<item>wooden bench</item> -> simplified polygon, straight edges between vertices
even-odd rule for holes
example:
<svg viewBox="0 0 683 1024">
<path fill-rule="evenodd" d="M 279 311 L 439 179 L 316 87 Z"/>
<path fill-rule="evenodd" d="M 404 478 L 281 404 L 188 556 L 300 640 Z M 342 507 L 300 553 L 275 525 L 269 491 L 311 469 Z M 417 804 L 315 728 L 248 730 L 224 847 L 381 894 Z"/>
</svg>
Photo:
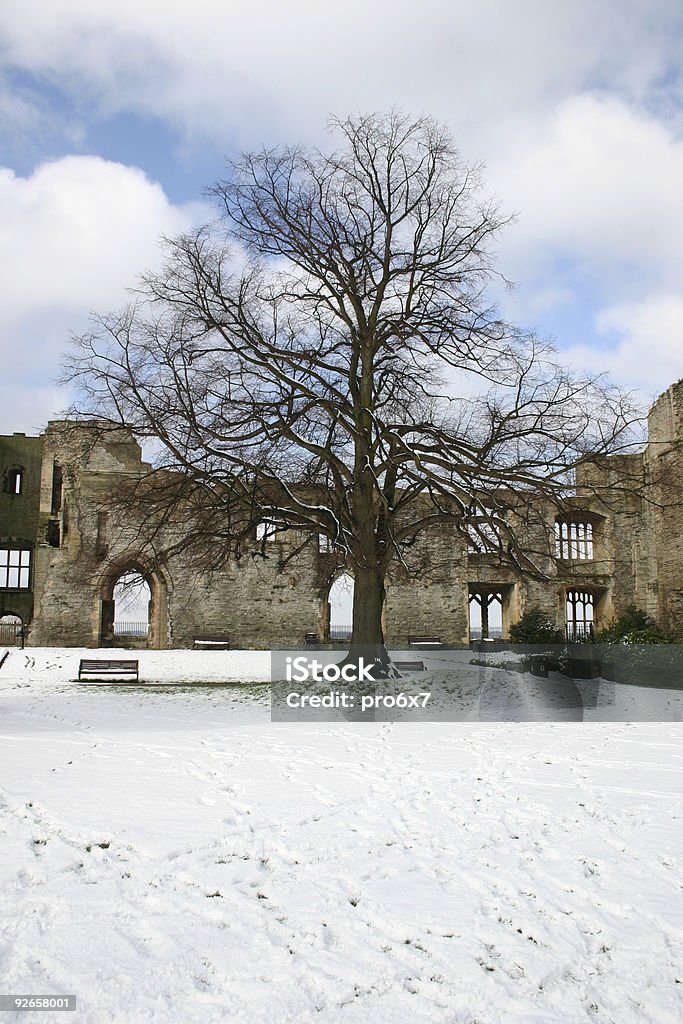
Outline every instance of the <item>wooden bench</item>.
<svg viewBox="0 0 683 1024">
<path fill-rule="evenodd" d="M 424 671 L 424 665 L 423 661 L 394 661 L 394 665 L 397 670 L 401 672 L 411 672 Z"/>
<path fill-rule="evenodd" d="M 134 681 L 139 681 L 139 660 L 103 659 L 81 659 L 79 666 L 78 680 L 81 680 L 84 675 L 99 677 L 107 677 L 115 675 L 120 675 L 128 677 L 134 676 Z"/>
<path fill-rule="evenodd" d="M 430 636 L 408 636 L 408 642 L 410 646 L 427 645 L 441 645 L 440 637 Z"/>
<path fill-rule="evenodd" d="M 230 638 L 226 635 L 198 635 L 193 638 L 193 646 L 195 649 L 214 650 L 230 650 Z"/>
</svg>

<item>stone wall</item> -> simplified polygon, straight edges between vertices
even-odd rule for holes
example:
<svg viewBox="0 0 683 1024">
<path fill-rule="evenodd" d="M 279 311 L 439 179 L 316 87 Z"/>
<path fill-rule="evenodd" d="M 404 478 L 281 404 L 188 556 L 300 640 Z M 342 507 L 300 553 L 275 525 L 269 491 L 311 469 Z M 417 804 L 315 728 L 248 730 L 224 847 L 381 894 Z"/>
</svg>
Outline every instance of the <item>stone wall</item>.
<svg viewBox="0 0 683 1024">
<path fill-rule="evenodd" d="M 657 600 L 656 617 L 664 628 L 671 630 L 679 637 L 683 637 L 683 453 L 681 449 L 683 438 L 683 381 L 679 381 L 660 396 L 652 408 L 648 420 L 649 443 L 646 458 L 646 466 L 652 497 L 647 510 L 647 520 L 654 543 L 650 557 L 652 566 L 656 568 L 656 590 L 653 579 L 649 581 L 652 588 L 652 603 Z"/>
<path fill-rule="evenodd" d="M 329 587 L 341 570 L 334 554 L 319 551 L 314 537 L 304 546 L 302 534 L 287 530 L 262 545 L 255 540 L 218 570 L 207 571 L 178 555 L 161 561 L 141 540 L 135 517 L 116 510 L 107 500 L 121 482 L 137 479 L 144 468 L 139 447 L 129 432 L 108 424 L 75 425 L 56 420 L 40 438 L 0 438 L 0 474 L 18 464 L 25 469 L 23 494 L 0 493 L 0 541 L 29 541 L 33 548 L 32 587 L 28 593 L 0 591 L 0 608 L 18 612 L 31 623 L 30 644 L 95 647 L 112 639 L 106 631 L 114 583 L 128 568 L 142 572 L 152 592 L 150 647 L 189 647 L 198 635 L 228 635 L 232 646 L 249 648 L 300 647 L 307 632 L 325 636 Z M 532 605 L 540 605 L 558 625 L 564 625 L 567 588 L 585 589 L 594 594 L 598 625 L 605 624 L 634 602 L 683 638 L 683 458 L 680 448 L 683 425 L 683 385 L 681 381 L 662 396 L 650 411 L 650 441 L 644 454 L 614 457 L 578 473 L 576 496 L 572 502 L 575 517 L 593 524 L 593 559 L 555 558 L 555 509 L 539 509 L 525 518 L 511 495 L 509 518 L 541 577 L 502 564 L 495 552 L 475 552 L 452 525 L 439 526 L 420 536 L 406 554 L 406 565 L 394 564 L 387 580 L 385 631 L 388 643 L 403 646 L 412 635 L 434 635 L 453 645 L 468 642 L 468 593 L 474 587 L 502 592 L 504 631 Z"/>
</svg>

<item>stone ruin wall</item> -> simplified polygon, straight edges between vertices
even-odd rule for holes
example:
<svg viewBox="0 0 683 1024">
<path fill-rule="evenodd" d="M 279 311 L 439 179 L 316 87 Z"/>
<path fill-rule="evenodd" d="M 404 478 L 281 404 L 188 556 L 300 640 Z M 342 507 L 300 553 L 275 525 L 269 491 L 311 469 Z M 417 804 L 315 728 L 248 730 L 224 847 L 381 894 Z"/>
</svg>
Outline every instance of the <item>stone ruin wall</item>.
<svg viewBox="0 0 683 1024">
<path fill-rule="evenodd" d="M 403 645 L 411 635 L 436 635 L 449 644 L 468 642 L 468 588 L 475 584 L 504 589 L 504 629 L 538 603 L 559 625 L 563 622 L 567 586 L 587 586 L 595 593 L 598 623 L 605 623 L 634 602 L 683 639 L 683 460 L 679 447 L 683 431 L 683 381 L 671 387 L 653 406 L 649 419 L 650 441 L 644 454 L 610 458 L 596 480 L 604 489 L 600 499 L 585 496 L 596 481 L 595 473 L 577 479 L 576 509 L 591 512 L 595 526 L 595 549 L 593 561 L 562 563 L 547 553 L 547 580 L 533 579 L 498 565 L 494 554 L 473 554 L 453 527 L 442 527 L 419 537 L 409 556 L 415 576 L 396 564 L 387 582 L 385 632 L 389 644 Z M 12 455 L 5 437 L 4 457 L 31 463 L 31 476 L 26 480 L 34 489 L 39 478 L 39 501 L 27 504 L 25 534 L 35 530 L 30 644 L 96 647 L 101 643 L 102 601 L 111 590 L 114 577 L 130 566 L 147 567 L 133 523 L 114 520 L 111 511 L 102 518 L 100 499 L 121 480 L 138 476 L 141 470 L 141 450 L 130 434 L 121 430 L 101 436 L 93 446 L 92 427 L 52 422 L 42 437 L 15 441 Z M 259 543 L 219 571 L 207 573 L 174 558 L 153 574 L 150 647 L 189 647 L 198 634 L 227 634 L 234 647 L 300 646 L 307 631 L 324 636 L 329 586 L 342 569 L 313 543 L 288 560 L 302 538 L 290 530 L 265 544 L 266 558 L 259 557 Z M 555 522 L 552 509 L 533 526 L 527 526 L 529 549 L 539 550 Z M 622 493 L 611 484 L 625 468 L 644 485 L 643 493 Z M 0 504 L 0 537 L 16 540 L 17 524 Z M 61 505 L 54 511 L 54 465 L 62 467 Z M 48 532 L 59 527 L 59 547 L 47 542 Z M 4 594 L 4 609 L 12 603 L 11 595 Z"/>
<path fill-rule="evenodd" d="M 121 481 L 141 473 L 140 447 L 130 438 L 104 438 L 90 451 L 86 438 L 83 450 L 75 452 L 72 433 L 55 424 L 46 433 L 44 456 L 45 478 L 51 477 L 54 462 L 62 466 L 64 477 L 62 507 L 69 519 L 58 548 L 40 542 L 36 549 L 34 584 L 36 607 L 31 634 L 31 645 L 99 646 L 101 635 L 103 598 L 110 597 L 115 580 L 129 568 L 147 570 L 153 563 L 141 544 L 136 526 L 110 510 L 103 512 L 103 500 Z M 189 647 L 198 634 L 228 634 L 234 646 L 268 647 L 270 638 L 278 637 L 278 643 L 298 645 L 302 640 L 302 624 L 315 629 L 320 615 L 320 598 L 310 583 L 315 580 L 315 564 L 307 551 L 282 567 L 293 540 L 269 542 L 266 559 L 248 551 L 239 561 L 231 560 L 223 570 L 211 573 L 200 572 L 177 558 L 151 571 L 152 605 L 150 647 Z"/>
<path fill-rule="evenodd" d="M 652 613 L 664 627 L 683 639 L 683 453 L 681 446 L 683 439 L 683 381 L 679 381 L 660 396 L 653 406 L 648 419 L 649 441 L 646 457 L 646 470 L 651 487 L 653 500 L 647 512 L 648 522 L 652 524 L 650 537 L 655 542 L 647 553 L 654 577 L 650 579 Z"/>
</svg>

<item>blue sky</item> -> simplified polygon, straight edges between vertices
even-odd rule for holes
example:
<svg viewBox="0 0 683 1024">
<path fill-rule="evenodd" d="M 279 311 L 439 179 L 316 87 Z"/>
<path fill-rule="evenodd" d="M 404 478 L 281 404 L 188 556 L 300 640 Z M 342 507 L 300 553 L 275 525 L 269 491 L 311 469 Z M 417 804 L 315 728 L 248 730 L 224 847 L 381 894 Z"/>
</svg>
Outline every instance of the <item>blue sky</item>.
<svg viewBox="0 0 683 1024">
<path fill-rule="evenodd" d="M 69 397 L 54 384 L 69 336 L 87 326 L 88 311 L 118 308 L 140 272 L 159 263 L 158 239 L 211 217 L 202 189 L 222 175 L 225 157 L 245 148 L 291 141 L 325 145 L 327 116 L 398 107 L 445 120 L 468 161 L 485 161 L 488 188 L 517 219 L 500 240 L 500 268 L 518 287 L 500 298 L 507 315 L 553 339 L 567 361 L 587 370 L 608 370 L 620 384 L 640 389 L 646 401 L 683 375 L 683 5 L 677 0 L 481 0 L 476 4 L 463 0 L 347 0 L 342 6 L 307 0 L 193 0 L 123 0 L 107 5 L 77 0 L 5 0 L 0 6 L 0 243 L 0 346 L 3 364 L 0 432 L 36 431 L 68 404 Z"/>
</svg>

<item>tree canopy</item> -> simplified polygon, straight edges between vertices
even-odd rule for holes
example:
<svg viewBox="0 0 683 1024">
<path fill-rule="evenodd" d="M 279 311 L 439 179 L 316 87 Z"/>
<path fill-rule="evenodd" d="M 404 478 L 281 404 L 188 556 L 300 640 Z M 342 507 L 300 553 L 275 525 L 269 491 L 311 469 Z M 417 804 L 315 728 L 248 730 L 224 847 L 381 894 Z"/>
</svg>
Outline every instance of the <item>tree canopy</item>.
<svg viewBox="0 0 683 1024">
<path fill-rule="evenodd" d="M 482 191 L 481 170 L 462 161 L 446 130 L 435 121 L 394 112 L 333 121 L 338 147 L 328 152 L 292 146 L 245 154 L 229 165 L 227 177 L 210 190 L 218 212 L 216 222 L 168 242 L 162 271 L 146 276 L 132 303 L 124 311 L 99 317 L 72 355 L 70 373 L 82 389 L 80 410 L 130 424 L 137 433 L 158 442 L 158 463 L 147 481 L 144 500 L 180 508 L 186 543 L 212 542 L 214 551 L 228 552 L 265 520 L 309 539 L 325 536 L 354 576 L 354 642 L 380 643 L 385 574 L 423 531 L 444 522 L 464 537 L 475 537 L 527 571 L 535 568 L 507 514 L 512 493 L 516 509 L 538 510 L 539 501 L 561 502 L 572 486 L 572 472 L 581 461 L 598 459 L 626 445 L 635 414 L 627 397 L 600 379 L 574 374 L 561 364 L 548 344 L 503 320 L 489 296 L 496 269 L 494 243 L 507 220 Z"/>
</svg>

